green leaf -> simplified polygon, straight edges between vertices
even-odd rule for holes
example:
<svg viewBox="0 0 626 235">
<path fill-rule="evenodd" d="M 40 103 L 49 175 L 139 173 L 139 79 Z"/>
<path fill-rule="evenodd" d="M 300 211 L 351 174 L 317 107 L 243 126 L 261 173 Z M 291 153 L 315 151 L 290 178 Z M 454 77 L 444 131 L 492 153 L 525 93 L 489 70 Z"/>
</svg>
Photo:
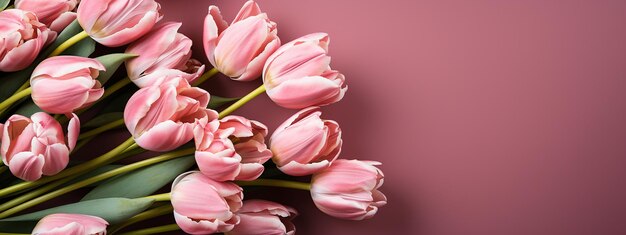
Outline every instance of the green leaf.
<svg viewBox="0 0 626 235">
<path fill-rule="evenodd" d="M 100 114 L 96 117 L 81 125 L 81 128 L 89 129 L 94 128 L 100 127 L 100 126 L 108 124 L 112 122 L 120 119 L 123 118 L 123 112 L 110 112 L 112 113 L 108 113 Z"/>
<path fill-rule="evenodd" d="M 222 97 L 211 95 L 210 101 L 208 105 L 209 108 L 214 109 L 218 108 L 226 104 L 240 99 L 241 98 L 230 98 Z"/>
<path fill-rule="evenodd" d="M 77 20 L 75 20 L 71 23 L 60 33 L 52 44 L 48 46 L 46 50 L 40 55 L 39 60 L 40 61 L 44 59 L 55 49 L 64 42 L 70 38 L 83 31 L 82 27 L 80 25 Z"/>
<path fill-rule="evenodd" d="M 131 217 L 143 211 L 152 205 L 155 199 L 143 198 L 130 199 L 126 198 L 104 198 L 87 201 L 83 201 L 71 204 L 64 205 L 27 214 L 0 220 L 0 231 L 4 231 L 9 226 L 15 226 L 10 222 L 37 221 L 47 215 L 57 213 L 66 213 L 83 214 L 101 217 L 102 218 L 111 224 L 116 224 L 122 222 Z"/>
<path fill-rule="evenodd" d="M 35 63 L 32 65 L 22 70 L 4 75 L 0 80 L 0 100 L 4 100 L 13 95 L 13 93 L 29 79 L 31 74 L 35 67 Z"/>
<path fill-rule="evenodd" d="M 4 10 L 9 4 L 10 2 L 10 0 L 0 0 L 0 11 Z"/>
<path fill-rule="evenodd" d="M 189 156 L 171 160 L 140 169 L 111 179 L 101 184 L 88 193 L 81 201 L 87 200 L 91 200 L 99 198 L 120 197 L 134 198 L 147 196 L 152 194 L 175 179 L 179 175 L 191 167 L 195 162 L 194 156 Z"/>
<path fill-rule="evenodd" d="M 99 61 L 105 66 L 106 70 L 106 71 L 100 73 L 99 77 L 97 79 L 103 84 L 105 84 L 116 71 L 121 64 L 128 59 L 132 58 L 137 56 L 138 55 L 121 53 L 116 53 L 114 54 L 110 54 L 102 56 L 95 58 Z"/>
<path fill-rule="evenodd" d="M 95 50 L 96 43 L 93 39 L 89 38 L 85 38 L 73 45 L 69 48 L 61 53 L 61 55 L 71 55 L 83 57 L 89 57 Z"/>
<path fill-rule="evenodd" d="M 28 101 L 23 102 L 20 106 L 15 112 L 17 114 L 23 115 L 24 116 L 29 117 L 33 114 L 39 112 L 44 112 L 30 99 L 26 100 Z"/>
</svg>

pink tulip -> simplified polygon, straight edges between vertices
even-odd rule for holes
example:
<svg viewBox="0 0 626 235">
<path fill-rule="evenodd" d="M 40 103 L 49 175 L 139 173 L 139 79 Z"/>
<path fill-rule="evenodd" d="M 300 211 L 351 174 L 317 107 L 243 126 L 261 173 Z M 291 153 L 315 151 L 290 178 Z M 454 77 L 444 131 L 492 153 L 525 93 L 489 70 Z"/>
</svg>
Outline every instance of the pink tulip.
<svg viewBox="0 0 626 235">
<path fill-rule="evenodd" d="M 48 29 L 44 24 L 38 21 L 37 17 L 34 13 L 17 9 L 8 9 L 0 12 L 0 71 L 9 72 L 21 70 L 29 66 L 35 59 L 46 44 L 54 40 L 55 34 Z"/>
<path fill-rule="evenodd" d="M 68 126 L 67 140 L 64 136 L 61 125 L 51 116 L 43 112 L 39 112 L 34 114 L 29 118 L 17 114 L 10 117 L 5 123 L 3 127 L 0 152 L 2 156 L 3 163 L 8 166 L 12 173 L 19 178 L 29 181 L 33 181 L 38 179 L 43 175 L 52 175 L 56 174 L 65 168 L 69 161 L 69 154 L 75 147 L 80 128 L 80 122 L 77 116 L 73 113 Z"/>
<path fill-rule="evenodd" d="M 232 231 L 224 233 L 227 235 L 291 235 L 295 234 L 295 227 L 291 220 L 297 215 L 297 211 L 293 208 L 284 206 L 274 202 L 262 200 L 246 200 L 238 213 L 240 217 L 240 223 L 234 227 Z"/>
<path fill-rule="evenodd" d="M 108 225 L 107 221 L 99 217 L 80 214 L 68 214 L 58 213 L 56 214 L 51 214 L 44 217 L 39 221 L 32 232 L 35 235 L 87 235 L 85 234 L 94 235 L 102 235 L 106 234 L 106 228 Z"/>
<path fill-rule="evenodd" d="M 263 173 L 264 169 L 263 164 L 272 157 L 272 154 L 265 144 L 265 138 L 267 135 L 267 127 L 261 123 L 238 116 L 226 116 L 218 122 L 208 123 L 199 123 L 194 130 L 196 145 L 196 151 L 195 155 L 196 161 L 202 173 L 210 178 L 220 181 L 237 180 L 253 180 L 259 177 Z"/>
<path fill-rule="evenodd" d="M 235 213 L 241 208 L 243 196 L 242 189 L 234 183 L 228 182 L 220 182 L 212 180 L 199 172 L 188 172 L 182 174 L 175 179 L 172 185 L 171 196 L 171 202 L 174 209 L 174 214 L 176 222 L 181 229 L 187 233 L 192 234 L 209 234 L 230 231 L 235 225 L 239 223 L 239 216 Z"/>
<path fill-rule="evenodd" d="M 263 65 L 267 59 L 280 45 L 280 41 L 277 35 L 276 24 L 268 19 L 266 13 L 262 13 L 258 5 L 253 1 L 248 1 L 243 6 L 233 21 L 230 26 L 223 19 L 218 7 L 210 5 L 208 14 L 205 19 L 204 26 L 204 34 L 203 39 L 205 52 L 210 63 L 222 73 L 237 81 L 250 81 L 258 78 L 261 74 Z"/>
<path fill-rule="evenodd" d="M 312 107 L 302 110 L 291 117 L 277 128 L 271 137 L 270 142 L 270 148 L 274 155 L 273 160 L 281 171 L 289 175 L 298 176 L 308 175 L 321 170 L 329 166 L 337 157 L 341 150 L 342 143 L 340 126 L 334 121 L 320 119 L 321 113 L 318 107 Z"/>
<path fill-rule="evenodd" d="M 192 41 L 186 36 L 177 32 L 182 24 L 180 23 L 168 22 L 155 28 L 149 33 L 138 41 L 134 42 L 127 48 L 126 53 L 139 55 L 126 61 L 126 67 L 129 77 L 134 83 L 140 87 L 145 87 L 151 85 L 151 81 L 142 77 L 142 76 L 153 73 L 156 71 L 164 69 L 171 69 L 184 70 L 188 68 L 188 63 L 192 55 L 191 51 Z M 192 77 L 196 78 L 204 72 L 203 64 L 200 68 L 195 69 L 195 73 Z"/>
<path fill-rule="evenodd" d="M 263 70 L 263 81 L 269 97 L 277 104 L 283 107 L 296 109 L 312 106 L 321 106 L 331 104 L 340 101 L 343 97 L 347 89 L 344 75 L 330 68 L 330 58 L 327 54 L 328 50 L 329 38 L 327 34 L 323 33 L 309 34 L 284 45 L 268 58 Z"/>
<path fill-rule="evenodd" d="M 79 23 L 88 35 L 101 44 L 110 47 L 115 47 L 124 45 L 134 41 L 149 32 L 152 28 L 162 17 L 159 4 L 153 0 L 82 0 L 79 5 L 77 12 L 77 18 Z"/>
<path fill-rule="evenodd" d="M 32 12 L 38 17 L 38 20 L 48 26 L 53 32 L 60 32 L 76 18 L 76 13 L 72 12 L 76 7 L 78 3 L 78 0 L 16 0 L 14 4 L 16 9 L 19 9 Z"/>
<path fill-rule="evenodd" d="M 383 183 L 384 176 L 381 170 L 375 166 L 381 163 L 370 161 L 348 160 L 341 159 L 335 161 L 331 166 L 313 175 L 311 190 L 310 190 L 314 203 L 320 210 L 329 215 L 339 218 L 353 220 L 361 220 L 370 218 L 376 214 L 379 207 L 384 206 L 387 200 L 384 194 L 378 190 Z"/>
<path fill-rule="evenodd" d="M 137 144 L 143 148 L 153 151 L 167 151 L 172 150 L 181 146 L 193 138 L 193 128 L 198 120 L 203 120 L 206 122 L 218 117 L 206 108 L 210 98 L 208 92 L 196 87 L 191 87 L 185 79 L 179 76 L 174 76 L 155 84 L 155 85 L 142 88 L 133 95 L 129 100 L 125 108 L 124 114 L 124 118 L 127 128 L 133 135 Z"/>
<path fill-rule="evenodd" d="M 66 114 L 85 107 L 89 106 L 102 97 L 104 90 L 100 82 L 97 79 L 100 70 L 105 70 L 105 67 L 98 60 L 94 59 L 75 56 L 55 56 L 42 61 L 35 69 L 31 76 L 30 82 L 32 89 L 32 98 L 35 104 L 45 111 L 50 113 L 61 114 Z"/>
</svg>

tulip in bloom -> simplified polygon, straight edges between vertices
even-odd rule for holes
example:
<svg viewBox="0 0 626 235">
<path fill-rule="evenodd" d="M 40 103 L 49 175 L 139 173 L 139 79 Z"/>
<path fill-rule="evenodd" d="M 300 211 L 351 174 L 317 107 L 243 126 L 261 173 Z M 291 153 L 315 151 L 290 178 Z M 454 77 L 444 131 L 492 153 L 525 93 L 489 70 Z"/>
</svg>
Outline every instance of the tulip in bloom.
<svg viewBox="0 0 626 235">
<path fill-rule="evenodd" d="M 186 36 L 177 32 L 182 24 L 180 23 L 168 22 L 157 27 L 139 40 L 129 45 L 125 53 L 138 55 L 139 56 L 126 61 L 126 68 L 130 79 L 139 87 L 145 87 L 152 84 L 152 80 L 143 78 L 144 75 L 150 74 L 163 69 L 171 69 L 184 70 L 188 68 L 188 63 L 192 55 L 191 51 L 192 41 Z M 194 73 L 191 77 L 196 78 L 204 72 L 204 64 L 199 68 L 195 69 Z"/>
<path fill-rule="evenodd" d="M 240 219 L 240 223 L 234 227 L 232 231 L 224 233 L 227 235 L 291 235 L 295 234 L 295 227 L 291 220 L 297 215 L 297 211 L 293 208 L 284 206 L 274 202 L 262 200 L 246 200 L 241 208 L 238 212 Z"/>
<path fill-rule="evenodd" d="M 99 217 L 80 214 L 68 214 L 58 213 L 56 214 L 51 214 L 44 217 L 38 222 L 32 233 L 35 235 L 87 235 L 85 234 L 94 235 L 102 235 L 106 234 L 107 221 Z"/>
<path fill-rule="evenodd" d="M 34 114 L 29 118 L 17 114 L 10 117 L 5 123 L 3 127 L 0 152 L 2 156 L 3 163 L 8 166 L 11 171 L 15 176 L 24 180 L 33 181 L 38 179 L 43 175 L 53 175 L 59 172 L 65 168 L 69 161 L 69 154 L 75 147 L 80 128 L 80 122 L 77 116 L 73 114 L 68 126 L 67 140 L 65 137 L 61 125 L 51 116 L 43 112 L 39 112 Z"/>
<path fill-rule="evenodd" d="M 340 126 L 334 121 L 320 119 L 321 113 L 318 107 L 311 107 L 300 111 L 291 117 L 277 128 L 271 137 L 270 142 L 270 149 L 274 155 L 273 160 L 281 171 L 289 175 L 298 176 L 309 175 L 329 166 L 338 156 L 341 150 L 342 143 Z"/>
<path fill-rule="evenodd" d="M 266 148 L 265 139 L 267 135 L 267 127 L 261 123 L 253 120 L 249 120 L 243 117 L 231 115 L 212 123 L 199 123 L 194 130 L 196 149 L 195 158 L 201 172 L 208 177 L 218 181 L 237 180 L 253 180 L 259 177 L 263 173 L 264 169 L 263 164 L 272 157 L 272 152 Z"/>
<path fill-rule="evenodd" d="M 17 9 L 8 9 L 0 12 L 0 71 L 9 72 L 17 71 L 28 67 L 35 59 L 46 44 L 54 40 L 55 36 L 43 23 L 39 22 L 37 17 L 34 13 Z"/>
<path fill-rule="evenodd" d="M 347 89 L 344 75 L 330 68 L 330 58 L 327 54 L 328 50 L 329 38 L 327 34 L 323 33 L 316 33 L 304 36 L 284 45 L 268 58 L 263 70 L 263 81 L 269 97 L 277 104 L 283 107 L 296 109 L 312 106 L 321 106 L 331 104 L 340 101 L 343 97 Z"/>
<path fill-rule="evenodd" d="M 16 9 L 19 9 L 32 12 L 38 17 L 38 20 L 48 26 L 53 32 L 60 32 L 69 24 L 76 19 L 76 13 L 72 12 L 76 7 L 78 3 L 78 0 L 15 0 L 14 4 Z"/>
<path fill-rule="evenodd" d="M 230 182 L 221 182 L 215 181 L 205 176 L 199 172 L 188 172 L 182 174 L 175 179 L 172 185 L 171 196 L 171 201 L 173 208 L 176 222 L 181 229 L 187 233 L 192 234 L 209 234 L 230 231 L 235 225 L 239 223 L 239 217 L 236 213 L 242 206 L 243 193 L 241 188 L 235 184 Z"/>
<path fill-rule="evenodd" d="M 66 114 L 78 109 L 86 107 L 94 103 L 103 95 L 104 91 L 100 82 L 97 79 L 100 70 L 105 70 L 105 66 L 95 59 L 75 56 L 57 56 L 46 59 L 36 67 L 31 76 L 30 83 L 32 90 L 32 98 L 35 104 L 45 111 L 50 113 L 61 114 Z"/>
<path fill-rule="evenodd" d="M 243 6 L 233 21 L 230 26 L 223 19 L 218 7 L 210 5 L 208 14 L 205 19 L 204 26 L 204 34 L 203 39 L 205 52 L 210 63 L 222 73 L 237 81 L 250 81 L 259 77 L 262 71 L 263 65 L 267 59 L 280 45 L 280 41 L 277 35 L 276 24 L 268 19 L 266 13 L 262 13 L 258 5 L 253 1 L 248 1 Z"/>
<path fill-rule="evenodd" d="M 208 92 L 196 87 L 191 87 L 185 79 L 179 76 L 174 76 L 160 82 L 152 86 L 142 88 L 135 93 L 129 100 L 125 108 L 124 115 L 125 124 L 139 146 L 152 151 L 168 151 L 179 147 L 189 141 L 193 138 L 193 128 L 198 120 L 209 121 L 218 117 L 206 108 L 209 102 L 210 97 Z"/>
<path fill-rule="evenodd" d="M 384 194 L 378 190 L 383 183 L 384 176 L 381 170 L 376 167 L 380 162 L 339 159 L 326 169 L 313 175 L 311 190 L 310 190 L 314 203 L 320 210 L 329 215 L 339 218 L 353 220 L 361 220 L 370 218 L 375 215 L 379 207 L 384 206 L 387 200 Z"/>
<path fill-rule="evenodd" d="M 81 0 L 77 12 L 77 19 L 79 23 L 85 31 L 90 36 L 96 41 L 106 46 L 112 47 L 116 47 L 124 45 L 134 41 L 149 32 L 152 28 L 162 17 L 159 4 L 153 0 Z"/>
</svg>

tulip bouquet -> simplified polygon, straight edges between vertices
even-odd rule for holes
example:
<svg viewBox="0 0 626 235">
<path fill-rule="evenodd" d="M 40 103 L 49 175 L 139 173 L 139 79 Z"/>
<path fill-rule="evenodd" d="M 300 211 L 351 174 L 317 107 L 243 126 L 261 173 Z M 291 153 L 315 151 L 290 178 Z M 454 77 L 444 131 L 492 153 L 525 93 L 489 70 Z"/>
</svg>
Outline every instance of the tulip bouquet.
<svg viewBox="0 0 626 235">
<path fill-rule="evenodd" d="M 0 0 L 0 122 L 2 165 L 0 169 L 0 232 L 43 234 L 109 234 L 125 231 L 129 234 L 148 234 L 180 230 L 190 234 L 295 234 L 295 227 L 291 220 L 299 213 L 292 207 L 265 200 L 243 198 L 247 188 L 282 187 L 309 191 L 314 204 L 325 214 L 343 219 L 360 220 L 372 217 L 387 200 L 379 190 L 384 178 L 378 162 L 338 159 L 342 145 L 341 128 L 337 122 L 323 119 L 320 107 L 341 101 L 347 89 L 344 75 L 330 67 L 329 36 L 324 33 L 313 33 L 283 44 L 277 34 L 277 25 L 252 1 L 246 2 L 230 24 L 224 20 L 217 6 L 210 6 L 204 22 L 202 45 L 211 69 L 192 57 L 192 40 L 178 31 L 182 23 L 161 21 L 160 5 L 153 0 Z M 294 110 L 294 114 L 272 132 L 261 122 L 230 114 L 264 92 L 279 106 Z M 241 82 L 263 78 L 263 85 L 241 98 L 214 97 L 198 86 L 217 73 Z M 113 148 L 81 161 L 73 160 L 73 153 L 104 133 L 125 126 L 131 137 Z M 130 224 L 171 214 L 177 223 L 132 231 L 125 229 Z M 48 201 L 79 189 L 88 190 L 80 201 L 62 205 L 46 205 Z M 124 52 L 92 56 L 96 47 L 116 47 Z M 133 161 L 127 159 L 140 154 L 148 157 Z"/>
</svg>

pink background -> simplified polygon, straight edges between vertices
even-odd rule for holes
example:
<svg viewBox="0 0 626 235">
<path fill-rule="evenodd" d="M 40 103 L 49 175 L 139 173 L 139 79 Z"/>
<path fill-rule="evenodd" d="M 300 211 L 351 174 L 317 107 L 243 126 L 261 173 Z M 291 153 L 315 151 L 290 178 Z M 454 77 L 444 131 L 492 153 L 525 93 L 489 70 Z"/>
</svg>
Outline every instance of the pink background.
<svg viewBox="0 0 626 235">
<path fill-rule="evenodd" d="M 279 33 L 284 43 L 307 33 L 322 31 L 331 34 L 332 66 L 346 74 L 349 90 L 343 102 L 324 108 L 324 117 L 339 121 L 344 132 L 343 158 L 356 158 L 382 161 L 386 179 L 383 189 L 390 201 L 374 219 L 359 222 L 343 221 L 326 216 L 316 210 L 306 192 L 272 189 L 277 200 L 296 207 L 302 213 L 295 221 L 300 234 L 626 234 L 626 26 L 626 1 L 538 0 L 514 1 L 493 0 L 373 1 L 337 1 L 331 0 L 285 1 L 257 1 L 279 26 Z M 201 45 L 201 25 L 209 4 L 218 4 L 229 21 L 244 1 L 197 1 L 161 0 L 166 20 L 183 21 L 183 32 L 194 39 L 197 57 L 206 61 Z M 296 111 L 276 107 L 264 95 L 235 113 L 264 122 L 272 129 Z M 240 95 L 258 86 L 259 82 L 237 83 L 219 77 L 205 86 L 213 94 L 225 96 Z"/>
</svg>

